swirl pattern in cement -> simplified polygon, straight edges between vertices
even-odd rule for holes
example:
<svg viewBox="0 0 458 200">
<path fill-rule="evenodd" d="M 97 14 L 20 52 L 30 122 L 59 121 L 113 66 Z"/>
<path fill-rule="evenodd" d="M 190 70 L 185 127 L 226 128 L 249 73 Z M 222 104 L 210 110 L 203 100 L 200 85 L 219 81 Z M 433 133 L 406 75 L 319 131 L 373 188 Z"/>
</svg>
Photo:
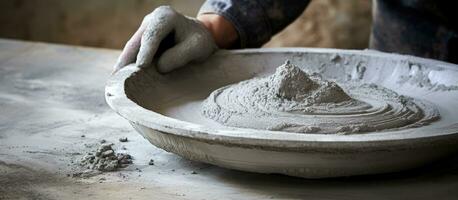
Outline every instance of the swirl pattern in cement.
<svg viewBox="0 0 458 200">
<path fill-rule="evenodd" d="M 425 125 L 439 119 L 440 115 L 433 105 L 424 101 L 400 95 L 393 91 L 373 84 L 349 83 L 339 85 L 335 82 L 324 80 L 317 74 L 309 75 L 296 66 L 287 61 L 284 65 L 280 66 L 272 76 L 261 78 L 255 78 L 215 90 L 204 102 L 202 106 L 202 114 L 206 117 L 216 121 L 226 126 L 303 133 L 338 134 L 348 134 L 401 129 L 417 127 Z"/>
</svg>

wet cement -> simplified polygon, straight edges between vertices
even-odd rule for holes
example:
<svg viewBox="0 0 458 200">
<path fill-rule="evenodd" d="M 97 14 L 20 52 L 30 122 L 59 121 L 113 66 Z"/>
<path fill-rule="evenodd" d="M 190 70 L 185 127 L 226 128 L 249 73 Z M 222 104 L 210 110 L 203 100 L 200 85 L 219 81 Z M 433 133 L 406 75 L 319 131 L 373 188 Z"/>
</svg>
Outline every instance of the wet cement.
<svg viewBox="0 0 458 200">
<path fill-rule="evenodd" d="M 274 74 L 261 78 L 255 78 L 220 88 L 213 92 L 202 104 L 202 114 L 207 117 L 227 126 L 258 129 L 304 133 L 344 134 L 363 133 L 388 130 L 398 130 L 423 126 L 440 119 L 440 114 L 433 104 L 425 101 L 401 95 L 389 89 L 373 84 L 366 84 L 358 82 L 351 82 L 339 83 L 321 78 L 320 74 L 308 74 L 287 60 L 283 65 L 279 66 Z"/>
</svg>

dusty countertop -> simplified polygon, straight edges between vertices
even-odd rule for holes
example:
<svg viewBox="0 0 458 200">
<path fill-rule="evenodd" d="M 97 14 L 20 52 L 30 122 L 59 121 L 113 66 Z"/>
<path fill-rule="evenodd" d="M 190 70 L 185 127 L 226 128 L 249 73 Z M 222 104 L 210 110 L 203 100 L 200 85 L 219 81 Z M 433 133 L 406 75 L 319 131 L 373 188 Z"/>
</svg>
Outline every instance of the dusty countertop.
<svg viewBox="0 0 458 200">
<path fill-rule="evenodd" d="M 0 199 L 130 199 L 311 199 L 458 199 L 458 156 L 412 171 L 385 175 L 319 180 L 309 180 L 277 175 L 267 175 L 241 172 L 190 161 L 152 146 L 131 128 L 128 122 L 112 111 L 106 104 L 104 98 L 104 86 L 118 55 L 119 51 L 6 40 L 0 40 Z M 125 147 L 126 151 L 134 157 L 134 163 L 128 167 L 115 172 L 105 173 L 87 178 L 72 177 L 80 170 L 76 162 L 86 153 L 93 150 L 102 139 L 113 143 L 118 147 Z M 119 137 L 128 137 L 128 142 L 119 142 Z M 154 165 L 148 165 L 149 159 L 154 159 Z"/>
</svg>

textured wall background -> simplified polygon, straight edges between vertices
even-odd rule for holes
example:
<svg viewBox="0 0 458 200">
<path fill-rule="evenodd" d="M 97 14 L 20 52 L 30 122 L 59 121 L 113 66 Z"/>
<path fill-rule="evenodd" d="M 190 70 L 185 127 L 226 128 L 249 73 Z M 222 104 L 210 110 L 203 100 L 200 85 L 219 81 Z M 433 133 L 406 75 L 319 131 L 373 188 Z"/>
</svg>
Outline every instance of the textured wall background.
<svg viewBox="0 0 458 200">
<path fill-rule="evenodd" d="M 16 38 L 49 42 L 92 46 L 114 48 L 120 48 L 138 27 L 143 17 L 159 5 L 170 4 L 180 11 L 190 15 L 195 15 L 202 2 L 201 0 L 182 0 L 180 1 L 170 0 L 62 0 L 0 0 L 0 22 L 1 26 L 0 37 Z"/>
<path fill-rule="evenodd" d="M 168 4 L 187 15 L 195 16 L 203 0 L 0 0 L 0 37 L 49 42 L 112 48 L 121 48 L 138 26 L 144 16 L 160 5 Z M 267 47 L 290 46 L 349 48 L 366 48 L 368 44 L 369 33 L 371 20 L 370 9 L 370 0 L 313 0 L 306 12 L 296 21 L 266 44 Z"/>
<path fill-rule="evenodd" d="M 273 37 L 271 41 L 264 46 L 268 47 L 287 46 L 320 47 L 335 48 L 360 49 L 367 48 L 369 43 L 370 28 L 372 20 L 371 15 L 371 0 L 313 0 L 303 14 L 293 23 L 280 33 Z"/>
</svg>

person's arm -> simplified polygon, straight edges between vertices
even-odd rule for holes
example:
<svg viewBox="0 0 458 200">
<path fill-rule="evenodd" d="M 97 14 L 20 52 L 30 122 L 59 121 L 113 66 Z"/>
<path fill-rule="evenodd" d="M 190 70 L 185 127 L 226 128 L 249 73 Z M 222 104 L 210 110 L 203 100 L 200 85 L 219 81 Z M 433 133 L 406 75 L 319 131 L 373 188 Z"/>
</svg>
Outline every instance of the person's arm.
<svg viewBox="0 0 458 200">
<path fill-rule="evenodd" d="M 238 34 L 233 24 L 229 21 L 220 15 L 207 13 L 208 14 L 204 14 L 197 16 L 197 19 L 203 23 L 204 25 L 211 33 L 215 42 L 219 48 L 226 49 L 232 47 L 233 45 L 239 38 Z"/>
<path fill-rule="evenodd" d="M 201 8 L 197 18 L 207 24 L 205 21 L 215 17 L 210 17 L 206 15 L 217 15 L 223 17 L 219 21 L 224 24 L 228 22 L 233 26 L 232 30 L 224 25 L 210 23 L 210 31 L 217 42 L 219 37 L 223 39 L 221 43 L 223 47 L 242 48 L 251 48 L 260 47 L 269 40 L 272 36 L 280 31 L 297 18 L 306 8 L 310 1 L 308 0 L 207 0 Z M 234 29 L 237 33 L 235 40 L 232 34 Z M 214 29 L 221 26 L 222 30 Z"/>
</svg>

